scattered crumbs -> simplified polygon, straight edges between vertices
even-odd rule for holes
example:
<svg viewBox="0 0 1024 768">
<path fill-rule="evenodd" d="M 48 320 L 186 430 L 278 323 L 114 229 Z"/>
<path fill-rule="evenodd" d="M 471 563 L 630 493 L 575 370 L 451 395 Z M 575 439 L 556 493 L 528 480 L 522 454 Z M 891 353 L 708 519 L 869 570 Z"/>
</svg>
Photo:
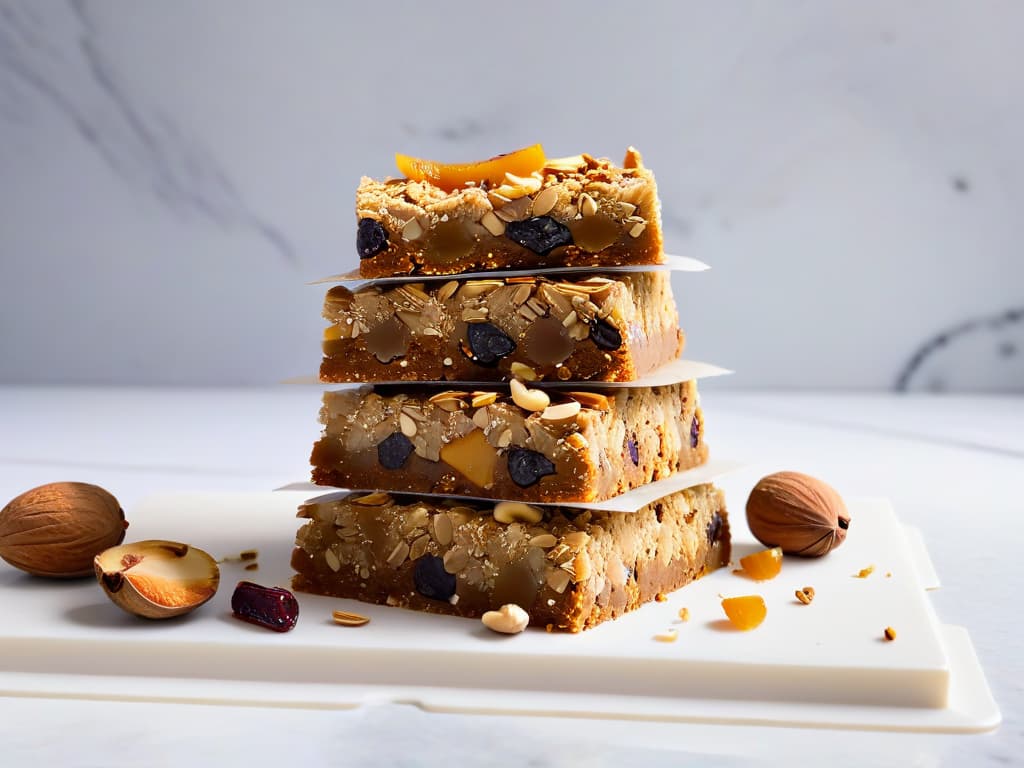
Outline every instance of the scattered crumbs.
<svg viewBox="0 0 1024 768">
<path fill-rule="evenodd" d="M 891 578 L 892 577 L 892 573 L 891 571 L 887 571 L 885 574 L 886 579 L 887 578 Z"/>
<path fill-rule="evenodd" d="M 254 549 L 251 549 L 240 552 L 239 559 L 245 561 L 255 560 L 258 556 L 258 550 Z"/>
<path fill-rule="evenodd" d="M 548 634 L 553 632 L 553 624 L 550 623 L 545 626 L 545 630 Z"/>
<path fill-rule="evenodd" d="M 886 641 L 894 641 L 896 638 L 896 631 L 890 626 L 885 628 L 883 635 Z"/>
<path fill-rule="evenodd" d="M 670 643 L 676 641 L 678 636 L 678 630 L 671 628 L 655 635 L 654 639 L 659 642 Z"/>
<path fill-rule="evenodd" d="M 246 565 L 245 568 L 246 571 L 254 571 L 258 570 L 259 566 L 257 562 L 253 562 Z"/>
<path fill-rule="evenodd" d="M 959 193 L 964 194 L 968 193 L 970 189 L 970 183 L 967 177 L 958 174 L 953 176 L 951 179 L 951 183 L 954 190 Z"/>
<path fill-rule="evenodd" d="M 815 596 L 815 591 L 813 587 L 807 586 L 795 591 L 795 596 L 799 602 L 806 605 L 811 603 Z"/>
<path fill-rule="evenodd" d="M 854 577 L 864 579 L 870 576 L 874 571 L 875 567 L 874 565 L 870 565 L 866 567 L 861 569 Z"/>
<path fill-rule="evenodd" d="M 453 361 L 451 357 L 445 357 L 443 361 L 443 365 L 445 366 L 449 366 L 453 365 Z"/>
<path fill-rule="evenodd" d="M 688 607 L 683 607 L 679 609 L 678 614 L 680 621 L 685 622 L 689 621 L 690 617 L 690 613 Z"/>
<path fill-rule="evenodd" d="M 745 574 L 745 570 L 741 568 L 739 569 L 734 569 L 732 570 L 732 574 L 737 575 L 743 575 Z"/>
<path fill-rule="evenodd" d="M 663 592 L 660 592 L 655 595 L 655 601 L 660 603 L 662 602 L 666 602 L 668 598 Z"/>
</svg>

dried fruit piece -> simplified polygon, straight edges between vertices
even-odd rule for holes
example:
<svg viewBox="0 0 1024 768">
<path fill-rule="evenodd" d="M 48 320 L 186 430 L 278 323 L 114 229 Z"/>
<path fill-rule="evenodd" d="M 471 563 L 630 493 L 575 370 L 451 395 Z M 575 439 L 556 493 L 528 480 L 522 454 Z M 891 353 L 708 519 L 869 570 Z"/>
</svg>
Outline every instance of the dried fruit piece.
<svg viewBox="0 0 1024 768">
<path fill-rule="evenodd" d="M 482 622 L 487 628 L 499 633 L 508 634 L 516 634 L 525 630 L 529 622 L 529 616 L 525 610 L 516 604 L 505 604 L 497 611 L 486 611 L 482 617 Z"/>
<path fill-rule="evenodd" d="M 715 512 L 711 520 L 708 524 L 706 531 L 707 539 L 710 545 L 717 541 L 721 535 L 723 524 L 723 520 L 719 512 Z"/>
<path fill-rule="evenodd" d="M 540 255 L 546 255 L 555 248 L 573 244 L 573 237 L 571 231 L 564 225 L 548 216 L 535 216 L 522 221 L 514 221 L 507 224 L 505 235 L 518 244 Z"/>
<path fill-rule="evenodd" d="M 400 431 L 392 434 L 377 445 L 379 463 L 387 469 L 397 469 L 402 467 L 414 449 L 412 442 Z"/>
<path fill-rule="evenodd" d="M 445 164 L 400 154 L 396 154 L 395 158 L 398 169 L 406 178 L 417 181 L 427 181 L 447 191 L 464 186 L 469 182 L 487 181 L 491 186 L 499 186 L 506 181 L 505 175 L 510 174 L 521 177 L 529 177 L 533 172 L 542 170 L 546 161 L 542 145 L 536 144 L 509 153 L 501 154 L 484 161 L 461 164 Z"/>
<path fill-rule="evenodd" d="M 467 327 L 467 340 L 474 362 L 484 366 L 493 366 L 502 358 L 512 353 L 516 348 L 516 344 L 510 337 L 497 327 L 489 323 L 470 323 Z"/>
<path fill-rule="evenodd" d="M 232 596 L 231 605 L 234 616 L 242 620 L 279 632 L 287 632 L 295 626 L 299 612 L 299 605 L 294 595 L 286 589 L 279 587 L 268 587 L 242 580 L 237 585 Z"/>
<path fill-rule="evenodd" d="M 801 589 L 796 590 L 795 593 L 797 600 L 803 604 L 810 604 L 813 600 L 815 596 L 815 591 L 812 587 L 806 586 Z"/>
<path fill-rule="evenodd" d="M 213 597 L 219 585 L 219 569 L 214 558 L 204 551 L 179 542 L 156 540 L 147 540 L 109 548 L 94 557 L 94 571 L 98 581 L 109 598 L 122 609 L 132 614 L 151 619 L 163 619 L 190 612 Z"/>
<path fill-rule="evenodd" d="M 816 478 L 796 472 L 779 472 L 762 478 L 751 492 L 746 507 L 748 525 L 754 536 L 766 546 L 780 546 L 786 554 L 813 557 L 822 556 L 841 544 L 845 538 L 850 519 L 843 500 L 835 490 Z"/>
<path fill-rule="evenodd" d="M 441 601 L 447 601 L 456 593 L 456 576 L 445 569 L 443 559 L 430 554 L 425 554 L 416 561 L 413 576 L 416 590 L 425 597 Z"/>
<path fill-rule="evenodd" d="M 360 260 L 370 258 L 386 249 L 388 242 L 388 235 L 381 223 L 373 219 L 365 218 L 359 220 L 357 228 L 357 236 L 356 243 Z"/>
<path fill-rule="evenodd" d="M 747 631 L 755 628 L 761 624 L 766 617 L 767 611 L 763 598 L 758 595 L 750 595 L 723 599 L 721 603 L 723 610 L 733 626 L 740 630 Z"/>
<path fill-rule="evenodd" d="M 72 482 L 61 482 L 39 486 L 20 495 L 7 504 L 0 513 L 0 558 L 17 568 L 34 575 L 55 578 L 67 578 L 87 576 L 93 573 L 93 560 L 98 553 L 123 541 L 128 524 L 116 499 L 104 489 L 91 484 Z"/>
<path fill-rule="evenodd" d="M 700 422 L 697 414 L 695 412 L 691 423 L 690 434 L 690 442 L 691 448 L 697 448 L 700 436 Z"/>
<path fill-rule="evenodd" d="M 619 331 L 615 327 L 605 320 L 597 318 L 590 324 L 590 337 L 598 347 L 605 350 L 612 351 L 619 349 L 622 344 L 622 337 Z"/>
<path fill-rule="evenodd" d="M 635 433 L 628 441 L 627 445 L 630 458 L 635 467 L 639 465 L 639 448 Z"/>
<path fill-rule="evenodd" d="M 489 488 L 493 483 L 495 467 L 497 462 L 497 452 L 488 442 L 482 429 L 475 429 L 467 434 L 441 447 L 439 454 L 441 461 L 455 469 L 480 488 Z"/>
<path fill-rule="evenodd" d="M 508 471 L 512 480 L 521 487 L 529 487 L 536 483 L 541 477 L 556 473 L 555 464 L 542 454 L 532 450 L 520 448 L 514 448 L 508 451 Z"/>
<path fill-rule="evenodd" d="M 776 547 L 757 552 L 740 558 L 740 563 L 744 571 L 752 578 L 759 581 L 774 579 L 781 572 L 783 552 L 781 548 Z"/>
</svg>

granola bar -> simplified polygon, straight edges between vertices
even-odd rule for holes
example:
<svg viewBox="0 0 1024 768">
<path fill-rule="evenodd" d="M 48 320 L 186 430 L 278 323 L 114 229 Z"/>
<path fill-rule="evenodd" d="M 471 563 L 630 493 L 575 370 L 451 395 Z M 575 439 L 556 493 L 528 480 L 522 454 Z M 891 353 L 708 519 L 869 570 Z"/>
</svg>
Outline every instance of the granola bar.
<svg viewBox="0 0 1024 768">
<path fill-rule="evenodd" d="M 369 284 L 353 292 L 342 285 L 330 288 L 322 313 L 332 324 L 325 330 L 320 377 L 324 382 L 383 381 L 499 381 L 511 378 L 616 381 L 632 381 L 680 355 L 683 341 L 668 272 L 648 272 L 607 276 L 495 278 L 395 284 Z"/>
<path fill-rule="evenodd" d="M 401 179 L 381 181 L 363 177 L 356 194 L 357 240 L 361 275 L 366 278 L 420 274 L 441 275 L 472 271 L 531 268 L 549 266 L 599 266 L 660 263 L 664 261 L 659 202 L 653 173 L 643 167 L 640 154 L 630 147 L 621 166 L 586 155 L 546 160 L 543 167 L 524 177 L 508 174 L 502 184 L 468 183 L 449 190 L 427 180 Z"/>
<path fill-rule="evenodd" d="M 368 387 L 325 393 L 321 416 L 325 432 L 312 451 L 313 482 L 339 487 L 433 493 L 548 502 L 583 502 L 606 499 L 638 486 L 702 464 L 708 459 L 695 381 L 653 388 L 617 388 L 600 391 L 542 391 L 513 380 L 508 387 L 497 386 L 481 391 L 445 390 L 419 384 Z"/>
<path fill-rule="evenodd" d="M 700 485 L 655 501 L 635 513 L 601 513 L 553 507 L 543 509 L 521 505 L 512 510 L 482 503 L 373 493 L 311 502 L 300 508 L 299 516 L 308 520 L 298 532 L 291 565 L 297 572 L 292 584 L 296 590 L 436 613 L 474 617 L 512 602 L 526 610 L 533 626 L 576 632 L 617 617 L 729 563 L 730 535 L 723 494 L 711 485 Z"/>
</svg>

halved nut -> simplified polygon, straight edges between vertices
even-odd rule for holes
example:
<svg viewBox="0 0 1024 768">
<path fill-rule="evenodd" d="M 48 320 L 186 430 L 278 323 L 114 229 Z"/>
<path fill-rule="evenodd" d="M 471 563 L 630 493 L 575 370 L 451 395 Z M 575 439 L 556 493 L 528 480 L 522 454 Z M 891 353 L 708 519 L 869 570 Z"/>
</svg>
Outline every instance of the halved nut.
<svg viewBox="0 0 1024 768">
<path fill-rule="evenodd" d="M 94 568 L 97 579 L 107 596 L 118 606 L 131 614 L 152 619 L 164 619 L 190 612 L 213 597 L 219 585 L 219 569 L 214 558 L 204 551 L 179 542 L 156 540 L 147 540 L 109 548 L 94 558 Z"/>
<path fill-rule="evenodd" d="M 544 391 L 536 389 L 528 389 L 519 379 L 512 379 L 510 382 L 510 389 L 513 402 L 518 406 L 526 410 L 535 412 L 544 410 L 550 403 L 550 398 Z"/>
</svg>

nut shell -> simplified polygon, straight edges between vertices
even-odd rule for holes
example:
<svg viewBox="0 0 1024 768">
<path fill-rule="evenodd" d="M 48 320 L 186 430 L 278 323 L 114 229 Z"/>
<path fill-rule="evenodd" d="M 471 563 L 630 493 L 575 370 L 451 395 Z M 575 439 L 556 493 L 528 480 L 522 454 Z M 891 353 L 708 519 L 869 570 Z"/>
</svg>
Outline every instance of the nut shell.
<svg viewBox="0 0 1024 768">
<path fill-rule="evenodd" d="M 752 490 L 747 502 L 746 510 L 748 526 L 755 537 L 767 547 L 781 547 L 785 554 L 818 558 L 839 546 L 845 539 L 850 519 L 843 499 L 835 489 L 815 477 L 795 472 L 779 472 L 762 478 Z"/>
<path fill-rule="evenodd" d="M 116 498 L 104 489 L 92 484 L 76 482 L 58 482 L 34 488 L 15 498 L 0 511 L 0 557 L 15 567 L 34 575 L 55 578 L 70 578 L 88 576 L 93 573 L 93 559 L 100 552 L 123 541 L 128 523 Z"/>
</svg>

